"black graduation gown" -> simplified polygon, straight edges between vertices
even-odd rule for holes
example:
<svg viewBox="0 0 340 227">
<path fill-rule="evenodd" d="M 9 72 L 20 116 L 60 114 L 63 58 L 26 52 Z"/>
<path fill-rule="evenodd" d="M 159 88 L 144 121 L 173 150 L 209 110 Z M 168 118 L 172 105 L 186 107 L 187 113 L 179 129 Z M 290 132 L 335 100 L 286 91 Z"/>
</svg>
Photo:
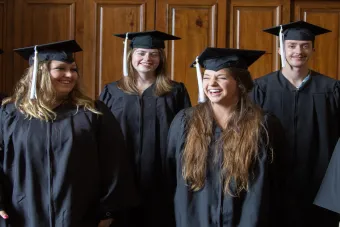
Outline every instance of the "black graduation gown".
<svg viewBox="0 0 340 227">
<path fill-rule="evenodd" d="M 277 116 L 284 128 L 287 141 L 286 146 L 286 153 L 282 156 L 286 175 L 283 185 L 285 194 L 283 207 L 285 218 L 278 223 L 288 226 L 328 226 L 339 226 L 333 214 L 317 207 L 312 205 L 324 175 L 336 143 L 340 135 L 339 82 L 311 70 L 310 79 L 298 90 L 282 75 L 281 71 L 277 71 L 262 77 L 255 80 L 255 85 L 251 95 L 254 101 L 266 111 L 270 112 Z"/>
<path fill-rule="evenodd" d="M 222 159 L 219 157 L 219 164 L 213 161 L 213 154 L 216 147 L 215 141 L 220 137 L 221 131 L 219 127 L 215 126 L 215 133 L 209 148 L 208 163 L 206 179 L 204 187 L 197 192 L 193 192 L 188 186 L 182 175 L 182 154 L 186 138 L 186 128 L 187 122 L 191 115 L 193 107 L 180 112 L 174 119 L 169 132 L 167 152 L 163 154 L 163 170 L 168 187 L 173 198 L 176 223 L 176 227 L 265 227 L 272 226 L 273 219 L 278 218 L 279 213 L 278 208 L 275 203 L 275 198 L 280 198 L 278 186 L 275 182 L 278 178 L 274 161 L 269 151 L 269 147 L 273 147 L 274 157 L 279 148 L 279 144 L 274 144 L 277 140 L 270 137 L 270 146 L 260 145 L 258 159 L 254 166 L 253 172 L 254 176 L 251 181 L 249 192 L 244 192 L 238 197 L 223 193 L 223 181 L 221 181 L 221 165 Z M 282 130 L 280 123 L 276 118 L 269 115 L 265 115 L 265 123 L 269 136 L 281 134 Z"/>
<path fill-rule="evenodd" d="M 338 140 L 338 142 L 334 151 L 330 162 L 325 176 L 321 185 L 320 189 L 314 202 L 314 204 L 340 214 L 340 140 Z"/>
<path fill-rule="evenodd" d="M 4 209 L 9 215 L 8 222 L 0 218 L 0 226 L 19 227 L 97 227 L 99 219 L 103 219 L 112 217 L 119 219 L 118 213 L 135 202 L 136 195 L 133 184 L 132 173 L 128 166 L 124 139 L 117 121 L 103 103 L 97 102 L 97 109 L 104 114 L 99 116 L 82 108 L 78 110 L 75 106 L 68 104 L 61 105 L 55 109 L 58 116 L 56 120 L 47 122 L 36 119 L 29 120 L 15 108 L 14 104 L 4 105 L 1 110 L 1 120 L 2 130 L 0 154 L 0 176 L 1 194 L 0 209 Z"/>
<path fill-rule="evenodd" d="M 183 83 L 178 83 L 173 81 L 173 91 L 163 96 L 158 97 L 153 94 L 154 88 L 154 84 L 145 90 L 141 96 L 127 94 L 118 88 L 116 82 L 106 85 L 99 98 L 108 106 L 119 122 L 126 140 L 134 165 L 134 170 L 137 182 L 137 186 L 141 194 L 141 204 L 137 209 L 131 212 L 128 218 L 130 223 L 129 226 L 142 226 L 153 227 L 165 226 L 171 221 L 168 221 L 167 213 L 164 201 L 161 176 L 161 165 L 160 152 L 166 148 L 168 130 L 173 119 L 178 112 L 182 109 L 191 106 L 189 97 L 186 89 Z"/>
</svg>

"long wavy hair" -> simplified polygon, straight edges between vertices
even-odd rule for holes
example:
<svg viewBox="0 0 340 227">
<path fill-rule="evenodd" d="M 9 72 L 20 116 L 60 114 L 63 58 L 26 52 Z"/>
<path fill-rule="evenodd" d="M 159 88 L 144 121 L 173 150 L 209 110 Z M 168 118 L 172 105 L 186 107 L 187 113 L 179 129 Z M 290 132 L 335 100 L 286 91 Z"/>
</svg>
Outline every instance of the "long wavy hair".
<svg viewBox="0 0 340 227">
<path fill-rule="evenodd" d="M 248 93 L 251 89 L 253 84 L 249 71 L 236 68 L 228 68 L 228 70 L 236 81 L 239 92 L 239 100 L 224 129 L 216 143 L 214 154 L 209 154 L 209 148 L 213 142 L 214 132 L 214 116 L 210 102 L 208 101 L 195 107 L 187 125 L 187 135 L 182 158 L 183 167 L 182 168 L 182 174 L 192 191 L 197 191 L 204 187 L 208 165 L 208 156 L 214 155 L 214 164 L 218 165 L 222 156 L 221 182 L 224 182 L 224 192 L 236 197 L 244 190 L 248 190 L 253 175 L 252 170 L 257 159 L 260 143 L 269 144 L 267 132 L 263 124 L 263 114 L 260 108 L 255 105 L 249 98 Z M 266 141 L 261 141 L 262 133 L 265 133 Z"/>
<path fill-rule="evenodd" d="M 39 63 L 38 68 L 36 90 L 37 98 L 33 100 L 30 99 L 31 82 L 33 73 L 33 65 L 28 68 L 22 77 L 17 83 L 14 90 L 14 94 L 10 97 L 3 100 L 3 104 L 13 102 L 18 109 L 29 118 L 35 118 L 47 121 L 55 119 L 57 115 L 52 108 L 53 104 L 57 102 L 57 94 L 52 84 L 49 70 L 51 61 L 44 61 Z M 78 74 L 78 80 L 73 89 L 68 96 L 64 101 L 73 104 L 78 108 L 82 107 L 92 112 L 98 114 L 102 114 L 97 110 L 96 110 L 94 101 L 83 93 L 81 89 L 80 82 L 80 76 Z"/>
<path fill-rule="evenodd" d="M 156 49 L 159 51 L 160 61 L 159 65 L 156 69 L 156 77 L 154 94 L 157 96 L 161 96 L 171 91 L 172 90 L 172 86 L 171 81 L 167 75 L 167 66 L 166 57 L 165 53 L 163 49 Z M 136 83 L 136 79 L 134 75 L 135 71 L 135 70 L 132 64 L 132 57 L 133 53 L 137 50 L 134 48 L 129 51 L 127 56 L 128 70 L 128 76 L 125 76 L 122 78 L 117 82 L 118 88 L 125 92 L 125 93 L 132 94 L 138 94 L 139 92 Z"/>
</svg>

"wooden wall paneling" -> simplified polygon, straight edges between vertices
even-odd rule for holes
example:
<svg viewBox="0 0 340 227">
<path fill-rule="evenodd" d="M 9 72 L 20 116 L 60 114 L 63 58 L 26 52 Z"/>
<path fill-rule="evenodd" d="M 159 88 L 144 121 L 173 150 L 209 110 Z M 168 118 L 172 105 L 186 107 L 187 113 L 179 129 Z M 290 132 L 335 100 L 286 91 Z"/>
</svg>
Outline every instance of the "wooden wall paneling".
<svg viewBox="0 0 340 227">
<path fill-rule="evenodd" d="M 189 68 L 190 65 L 201 52 L 207 47 L 226 47 L 226 22 L 227 0 L 184 0 L 157 0 L 156 9 L 156 29 L 162 31 L 181 37 L 181 40 L 168 42 L 166 46 L 169 74 L 173 80 L 184 82 L 188 90 L 192 104 L 196 104 L 198 99 L 198 91 L 196 73 L 195 68 Z"/>
<path fill-rule="evenodd" d="M 231 0 L 229 10 L 230 8 L 230 18 L 229 23 L 230 33 L 229 40 L 231 48 L 248 49 L 263 50 L 267 53 L 263 56 L 249 68 L 253 78 L 259 77 L 271 72 L 279 69 L 280 67 L 279 63 L 280 59 L 277 53 L 278 47 L 278 38 L 262 31 L 264 29 L 284 23 L 288 23 L 290 20 L 290 4 L 289 0 L 274 0 L 252 1 Z"/>
<path fill-rule="evenodd" d="M 332 32 L 322 35 L 316 37 L 315 44 L 315 52 L 309 63 L 311 68 L 321 73 L 336 79 L 340 79 L 340 10 L 340 1 L 311 1 L 307 2 L 303 1 L 296 1 L 294 4 L 295 13 L 294 14 L 294 20 L 303 20 L 317 25 L 323 27 L 332 31 Z"/>
<path fill-rule="evenodd" d="M 99 95 L 105 84 L 118 80 L 122 77 L 123 40 L 112 35 L 118 33 L 134 32 L 154 29 L 154 21 L 155 1 L 153 0 L 89 0 L 85 6 L 85 11 L 87 15 L 85 18 L 85 53 L 84 58 L 85 72 L 84 77 L 86 89 L 93 98 Z"/>
<path fill-rule="evenodd" d="M 14 20 L 15 24 L 14 33 L 15 33 L 14 40 L 14 48 L 16 48 L 65 40 L 72 39 L 76 39 L 81 47 L 83 44 L 82 34 L 83 30 L 83 17 L 82 19 L 83 4 L 83 0 L 15 0 L 14 11 L 15 16 Z M 15 53 L 14 58 L 14 75 L 17 81 L 20 78 L 24 71 L 24 69 L 28 67 L 28 63 Z M 75 58 L 81 73 L 82 73 L 82 59 L 83 53 L 81 52 L 76 54 Z"/>
<path fill-rule="evenodd" d="M 6 33 L 7 35 L 6 28 L 6 5 L 7 1 L 1 0 L 0 1 L 0 35 L 0 49 L 2 49 L 5 53 L 7 52 L 7 48 L 5 47 L 6 41 Z M 3 53 L 1 56 L 0 54 L 0 92 L 7 92 L 5 91 L 6 87 L 6 82 L 7 78 L 5 76 L 6 74 L 4 66 L 5 66 L 4 61 L 5 58 Z"/>
</svg>

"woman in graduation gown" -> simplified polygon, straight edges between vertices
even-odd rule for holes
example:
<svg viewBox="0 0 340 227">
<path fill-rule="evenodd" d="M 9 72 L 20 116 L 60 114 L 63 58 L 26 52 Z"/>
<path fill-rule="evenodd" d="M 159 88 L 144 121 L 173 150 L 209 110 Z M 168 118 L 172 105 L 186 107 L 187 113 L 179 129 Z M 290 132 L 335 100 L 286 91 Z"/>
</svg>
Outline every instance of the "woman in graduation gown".
<svg viewBox="0 0 340 227">
<path fill-rule="evenodd" d="M 231 227 L 235 226 L 244 227 L 260 227 L 273 226 L 272 221 L 276 219 L 276 199 L 279 198 L 278 193 L 279 185 L 274 181 L 278 179 L 278 167 L 275 162 L 281 139 L 281 126 L 277 119 L 268 114 L 264 114 L 259 108 L 252 103 L 247 94 L 253 86 L 252 79 L 247 68 L 262 55 L 264 51 L 255 51 L 235 49 L 207 48 L 196 60 L 199 84 L 201 80 L 199 65 L 203 65 L 205 69 L 202 86 L 200 86 L 200 105 L 180 111 L 173 121 L 169 133 L 167 153 L 163 155 L 165 177 L 168 182 L 168 187 L 174 199 L 174 208 L 177 227 Z M 209 99 L 204 102 L 205 96 Z"/>
<path fill-rule="evenodd" d="M 130 50 L 124 58 L 126 62 L 124 70 L 124 77 L 116 82 L 106 85 L 99 98 L 108 106 L 119 122 L 125 137 L 134 167 L 134 172 L 136 177 L 138 189 L 141 195 L 141 204 L 128 215 L 129 222 L 128 226 L 139 226 L 156 227 L 168 225 L 170 222 L 167 216 L 168 211 L 164 201 L 161 176 L 161 168 L 160 151 L 166 149 L 166 143 L 168 131 L 172 120 L 181 109 L 191 106 L 189 97 L 186 89 L 183 83 L 172 81 L 167 77 L 166 62 L 164 47 L 164 40 L 175 40 L 180 38 L 158 31 L 149 31 L 145 32 L 140 32 L 115 35 L 119 37 L 126 38 L 124 50 L 127 51 L 127 39 L 131 39 Z"/>
<path fill-rule="evenodd" d="M 108 227 L 112 221 L 119 219 L 118 214 L 135 202 L 136 195 L 125 149 L 125 142 L 118 123 L 107 107 L 101 102 L 95 102 L 83 94 L 79 87 L 79 77 L 77 67 L 72 56 L 73 52 L 82 51 L 75 40 L 70 40 L 14 50 L 30 62 L 30 66 L 17 85 L 13 96 L 5 99 L 0 114 L 0 133 L 0 208 L 3 219 L 0 220 L 0 226 L 21 227 Z"/>
</svg>

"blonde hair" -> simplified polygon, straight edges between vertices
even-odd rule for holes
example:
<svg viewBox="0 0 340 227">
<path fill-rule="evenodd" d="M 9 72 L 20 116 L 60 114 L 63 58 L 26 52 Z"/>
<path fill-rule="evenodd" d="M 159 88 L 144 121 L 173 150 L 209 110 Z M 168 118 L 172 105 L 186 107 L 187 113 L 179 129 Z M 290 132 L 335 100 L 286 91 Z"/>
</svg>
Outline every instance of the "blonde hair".
<svg viewBox="0 0 340 227">
<path fill-rule="evenodd" d="M 172 87 L 171 80 L 168 78 L 167 73 L 166 57 L 165 53 L 163 49 L 156 49 L 159 51 L 160 61 L 160 62 L 156 70 L 156 74 L 155 89 L 154 94 L 157 96 L 161 96 L 171 91 Z M 138 89 L 136 85 L 136 80 L 134 76 L 135 69 L 134 68 L 132 64 L 132 56 L 136 49 L 136 48 L 129 50 L 127 57 L 127 62 L 129 67 L 128 76 L 121 78 L 117 83 L 118 88 L 128 94 L 137 94 L 139 93 Z"/>
<path fill-rule="evenodd" d="M 251 178 L 251 171 L 257 159 L 262 133 L 267 134 L 267 141 L 261 144 L 265 146 L 269 144 L 267 132 L 263 124 L 263 115 L 262 110 L 253 103 L 248 96 L 249 86 L 251 78 L 244 80 L 249 73 L 248 71 L 228 68 L 237 82 L 239 90 L 239 100 L 233 113 L 229 119 L 227 127 L 222 133 L 216 144 L 214 155 L 214 163 L 218 162 L 219 157 L 222 157 L 221 182 L 224 182 L 224 192 L 232 195 L 238 195 L 244 190 L 248 190 Z M 209 145 L 213 142 L 214 128 L 214 118 L 210 102 L 206 102 L 195 107 L 187 128 L 188 132 L 182 158 L 183 162 L 182 175 L 193 191 L 199 190 L 205 185 L 206 172 L 208 167 Z M 235 186 L 233 193 L 231 189 L 232 181 Z M 218 154 L 221 150 L 222 155 Z"/>
<path fill-rule="evenodd" d="M 33 65 L 28 68 L 22 77 L 18 82 L 15 87 L 13 95 L 3 100 L 3 104 L 13 102 L 18 109 L 30 119 L 35 118 L 47 121 L 55 119 L 57 115 L 51 107 L 57 100 L 57 94 L 52 84 L 49 69 L 51 61 L 42 61 L 44 62 L 39 62 L 38 67 L 36 90 L 37 98 L 33 100 L 30 99 L 31 82 L 33 71 Z M 73 90 L 69 94 L 65 101 L 66 102 L 74 104 L 78 108 L 82 107 L 85 109 L 97 114 L 102 114 L 97 110 L 96 110 L 94 101 L 83 93 L 80 87 L 79 78 Z"/>
</svg>

